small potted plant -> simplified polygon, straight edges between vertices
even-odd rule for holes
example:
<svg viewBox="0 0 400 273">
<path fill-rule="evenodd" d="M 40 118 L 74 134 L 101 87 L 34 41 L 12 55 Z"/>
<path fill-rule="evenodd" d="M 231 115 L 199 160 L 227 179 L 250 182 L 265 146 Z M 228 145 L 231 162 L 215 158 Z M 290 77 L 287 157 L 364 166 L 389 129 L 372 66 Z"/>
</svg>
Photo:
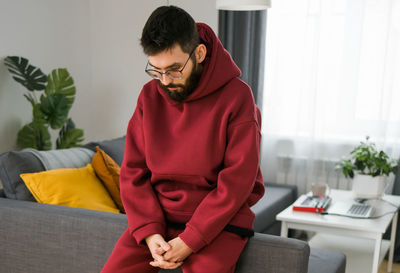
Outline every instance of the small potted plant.
<svg viewBox="0 0 400 273">
<path fill-rule="evenodd" d="M 362 142 L 350 152 L 350 158 L 344 159 L 337 165 L 337 169 L 341 169 L 345 177 L 349 177 L 353 179 L 353 184 L 352 188 L 354 197 L 363 198 L 377 198 L 381 197 L 385 189 L 385 184 L 387 176 L 391 173 L 396 174 L 399 165 L 399 161 L 394 159 L 390 159 L 388 155 L 383 151 L 377 151 L 375 143 L 369 141 L 369 136 L 367 136 L 365 142 Z"/>
</svg>

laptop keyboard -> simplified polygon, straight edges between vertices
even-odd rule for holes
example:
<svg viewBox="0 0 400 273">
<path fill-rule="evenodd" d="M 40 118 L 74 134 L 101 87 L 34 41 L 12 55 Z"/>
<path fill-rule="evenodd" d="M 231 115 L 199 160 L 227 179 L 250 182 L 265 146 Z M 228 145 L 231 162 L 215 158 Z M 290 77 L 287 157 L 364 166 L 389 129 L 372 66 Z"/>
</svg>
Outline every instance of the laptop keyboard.
<svg viewBox="0 0 400 273">
<path fill-rule="evenodd" d="M 370 206 L 368 205 L 357 204 L 353 204 L 348 211 L 349 214 L 351 214 L 359 216 L 365 216 L 368 212 L 370 210 Z"/>
</svg>

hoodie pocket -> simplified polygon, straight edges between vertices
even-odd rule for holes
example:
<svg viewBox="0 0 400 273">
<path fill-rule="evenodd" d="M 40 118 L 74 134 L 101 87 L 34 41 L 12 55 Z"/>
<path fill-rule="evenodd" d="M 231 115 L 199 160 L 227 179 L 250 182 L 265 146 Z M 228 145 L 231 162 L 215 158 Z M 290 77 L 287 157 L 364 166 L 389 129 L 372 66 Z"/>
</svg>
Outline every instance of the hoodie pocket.
<svg viewBox="0 0 400 273">
<path fill-rule="evenodd" d="M 162 207 L 162 208 L 171 212 L 188 213 L 193 213 L 204 198 L 215 186 L 211 185 L 204 177 L 193 175 L 162 175 L 153 173 L 152 177 L 152 181 L 156 193 Z"/>
</svg>

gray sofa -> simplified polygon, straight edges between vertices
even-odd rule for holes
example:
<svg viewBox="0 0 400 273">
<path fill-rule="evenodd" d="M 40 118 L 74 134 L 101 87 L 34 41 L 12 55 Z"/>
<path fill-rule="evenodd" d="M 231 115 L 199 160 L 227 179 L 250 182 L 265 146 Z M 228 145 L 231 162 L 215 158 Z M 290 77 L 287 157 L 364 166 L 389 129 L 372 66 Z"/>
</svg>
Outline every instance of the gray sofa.
<svg viewBox="0 0 400 273">
<path fill-rule="evenodd" d="M 54 273 L 90 273 L 100 272 L 118 238 L 127 227 L 127 222 L 125 214 L 117 214 L 91 210 L 36 203 L 23 183 L 19 178 L 19 173 L 30 172 L 35 172 L 47 169 L 51 166 L 61 166 L 66 167 L 76 164 L 76 160 L 69 161 L 69 156 L 63 160 L 57 159 L 47 163 L 41 155 L 46 153 L 29 150 L 20 152 L 10 152 L 0 155 L 0 176 L 4 189 L 0 191 L 0 272 L 9 273 L 23 273 L 27 272 Z M 246 273 L 270 272 L 311 273 L 317 272 L 332 273 L 345 273 L 345 256 L 339 252 L 317 249 L 310 249 L 306 242 L 298 240 L 279 237 L 279 224 L 275 219 L 275 215 L 294 201 L 297 195 L 295 187 L 287 187 L 270 184 L 266 184 L 266 195 L 252 208 L 256 215 L 255 227 L 256 235 L 250 239 L 240 258 L 235 272 Z M 93 151 L 97 144 L 120 165 L 123 157 L 124 137 L 112 140 L 87 144 L 83 147 Z M 173 271 L 169 270 L 164 272 L 180 272 L 180 269 Z"/>
</svg>

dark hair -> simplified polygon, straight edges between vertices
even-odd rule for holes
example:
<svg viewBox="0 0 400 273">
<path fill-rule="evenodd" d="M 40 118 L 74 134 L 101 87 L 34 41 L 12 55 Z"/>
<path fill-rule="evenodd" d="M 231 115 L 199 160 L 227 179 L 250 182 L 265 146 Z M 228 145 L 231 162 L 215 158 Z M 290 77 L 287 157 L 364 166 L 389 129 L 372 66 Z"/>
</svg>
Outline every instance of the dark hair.
<svg viewBox="0 0 400 273">
<path fill-rule="evenodd" d="M 155 55 L 161 52 L 172 48 L 175 44 L 179 44 L 184 53 L 189 53 L 198 45 L 200 41 L 195 21 L 187 12 L 180 8 L 175 6 L 162 6 L 153 11 L 153 12 L 148 19 L 143 29 L 142 35 L 140 42 L 144 52 L 147 56 Z"/>
</svg>

